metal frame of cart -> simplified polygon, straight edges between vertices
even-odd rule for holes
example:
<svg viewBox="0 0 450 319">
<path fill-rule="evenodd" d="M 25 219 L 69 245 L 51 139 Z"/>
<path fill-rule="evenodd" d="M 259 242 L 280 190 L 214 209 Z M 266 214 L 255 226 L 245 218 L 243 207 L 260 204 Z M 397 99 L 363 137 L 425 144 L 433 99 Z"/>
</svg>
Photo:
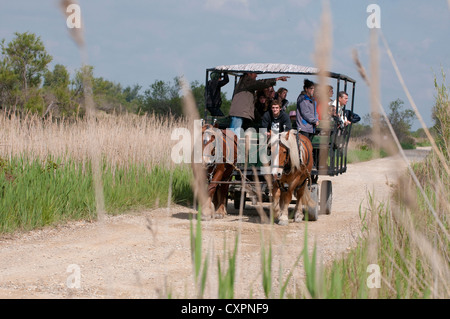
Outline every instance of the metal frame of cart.
<svg viewBox="0 0 450 319">
<path fill-rule="evenodd" d="M 332 204 L 332 181 L 323 179 L 319 188 L 319 176 L 335 176 L 345 173 L 347 169 L 347 154 L 348 144 L 351 132 L 352 123 L 339 130 L 335 123 L 328 132 L 322 131 L 313 138 L 313 146 L 314 165 L 311 175 L 311 183 L 309 187 L 312 197 L 317 203 L 316 207 L 307 207 L 308 220 L 313 221 L 318 219 L 319 214 L 331 214 Z M 264 174 L 261 171 L 261 166 L 253 165 L 238 164 L 233 176 L 232 181 L 228 182 L 230 186 L 228 197 L 234 200 L 234 208 L 239 209 L 243 198 L 243 208 L 246 200 L 251 200 L 254 205 L 259 200 L 266 202 L 270 201 L 270 188 Z M 206 69 L 206 76 L 205 95 L 207 90 L 208 80 L 211 72 L 218 71 L 235 77 L 234 82 L 235 87 L 243 73 L 249 72 L 267 75 L 306 76 L 319 76 L 318 68 L 289 64 L 255 63 L 250 64 L 224 65 Z M 338 100 L 338 92 L 345 91 L 349 96 L 349 111 L 354 112 L 356 81 L 347 75 L 326 71 L 327 77 L 337 81 L 334 87 L 336 94 L 335 100 Z M 223 129 L 228 127 L 228 117 L 217 118 L 209 115 L 205 105 L 205 119 L 207 123 L 219 122 L 219 127 Z M 327 152 L 326 165 L 319 165 L 319 156 L 323 152 Z M 249 141 L 258 144 L 258 138 Z"/>
</svg>

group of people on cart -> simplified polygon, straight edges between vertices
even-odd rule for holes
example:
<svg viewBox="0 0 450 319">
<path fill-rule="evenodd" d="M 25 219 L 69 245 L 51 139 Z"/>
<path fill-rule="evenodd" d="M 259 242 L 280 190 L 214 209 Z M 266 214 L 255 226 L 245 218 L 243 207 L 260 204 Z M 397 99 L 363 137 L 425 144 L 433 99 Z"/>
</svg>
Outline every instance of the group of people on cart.
<svg viewBox="0 0 450 319">
<path fill-rule="evenodd" d="M 257 80 L 258 73 L 246 72 L 240 78 L 235 88 L 229 113 L 231 121 L 228 127 L 240 137 L 240 130 L 252 127 L 266 129 L 268 133 L 273 132 L 280 133 L 287 130 L 296 129 L 311 140 L 317 133 L 320 122 L 334 120 L 338 128 L 343 128 L 350 124 L 345 108 L 348 101 L 348 94 L 343 91 L 339 92 L 337 100 L 333 100 L 333 89 L 331 85 L 327 87 L 328 97 L 321 99 L 318 94 L 317 84 L 307 79 L 304 80 L 303 91 L 298 95 L 296 111 L 287 112 L 289 102 L 286 98 L 288 90 L 282 87 L 275 92 L 274 88 L 278 81 L 287 81 L 289 77 L 285 76 Z M 229 82 L 229 74 L 217 71 L 213 71 L 207 86 L 206 106 L 212 116 L 225 116 L 220 108 L 222 103 L 220 95 L 221 88 Z M 326 108 L 328 114 L 320 114 L 323 102 L 327 103 Z"/>
</svg>

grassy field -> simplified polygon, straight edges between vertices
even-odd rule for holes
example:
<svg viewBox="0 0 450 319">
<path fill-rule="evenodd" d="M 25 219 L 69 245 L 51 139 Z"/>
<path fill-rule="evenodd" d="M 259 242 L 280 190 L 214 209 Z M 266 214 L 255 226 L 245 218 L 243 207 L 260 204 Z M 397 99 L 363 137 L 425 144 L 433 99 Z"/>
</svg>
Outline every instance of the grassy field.
<svg viewBox="0 0 450 319">
<path fill-rule="evenodd" d="M 55 160 L 49 159 L 43 162 L 39 160 L 28 161 L 21 158 L 14 158 L 9 162 L 2 161 L 3 174 L 0 173 L 0 233 L 13 232 L 17 230 L 30 230 L 41 227 L 74 220 L 97 220 L 92 170 L 90 164 L 83 164 L 69 159 L 63 160 L 59 159 Z M 128 211 L 165 206 L 169 203 L 189 204 L 193 197 L 190 184 L 191 174 L 188 169 L 180 167 L 172 170 L 158 166 L 148 169 L 142 165 L 133 165 L 126 168 L 117 168 L 104 165 L 102 176 L 106 210 L 110 214 L 124 213 Z"/>
<path fill-rule="evenodd" d="M 364 143 L 359 141 L 350 141 L 347 153 L 347 163 L 352 163 L 363 162 L 371 160 L 388 156 L 387 151 L 382 149 L 378 151 L 375 150 Z"/>
<path fill-rule="evenodd" d="M 80 120 L 74 122 L 45 120 L 33 116 L 22 119 L 3 112 L 0 116 L 0 135 L 2 139 L 0 153 L 0 233 L 28 230 L 71 220 L 97 220 L 96 204 L 90 147 L 91 139 L 86 121 Z M 105 116 L 96 127 L 100 142 L 101 170 L 105 208 L 108 213 L 115 214 L 138 209 L 166 206 L 171 203 L 187 204 L 192 203 L 193 197 L 190 182 L 192 177 L 190 167 L 181 165 L 175 166 L 172 162 L 170 156 L 172 142 L 169 134 L 172 128 L 184 124 L 173 119 L 163 119 L 155 117 L 139 117 L 131 116 Z"/>
</svg>

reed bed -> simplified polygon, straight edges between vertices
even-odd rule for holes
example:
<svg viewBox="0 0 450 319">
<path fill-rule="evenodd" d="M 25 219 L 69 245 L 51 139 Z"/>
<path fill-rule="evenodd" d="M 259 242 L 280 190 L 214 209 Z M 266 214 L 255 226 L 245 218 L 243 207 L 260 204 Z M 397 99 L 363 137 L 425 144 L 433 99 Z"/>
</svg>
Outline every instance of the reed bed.
<svg viewBox="0 0 450 319">
<path fill-rule="evenodd" d="M 450 103 L 448 93 L 450 89 L 445 82 L 445 73 L 440 86 L 435 78 L 436 98 L 434 112 L 438 133 L 436 142 L 430 134 L 426 134 L 433 147 L 430 155 L 421 163 L 408 164 L 408 169 L 396 185 L 391 199 L 383 202 L 376 202 L 371 193 L 367 195 L 367 209 L 360 209 L 362 224 L 363 236 L 357 248 L 327 269 L 325 281 L 321 282 L 322 292 L 321 297 L 329 297 L 330 283 L 339 282 L 339 298 L 431 298 L 448 299 L 450 295 L 450 257 L 449 253 L 450 243 L 449 231 L 450 208 L 450 186 L 449 182 L 450 137 L 448 127 L 450 119 Z M 379 266 L 381 278 L 377 287 L 372 287 L 367 281 L 368 264 Z M 371 83 L 361 65 L 357 63 L 360 73 L 369 85 Z M 406 160 L 396 136 L 392 132 L 399 154 Z M 382 107 L 376 95 L 371 98 Z M 410 101 L 413 106 L 415 101 Z M 395 60 L 392 60 L 395 68 Z"/>
<path fill-rule="evenodd" d="M 432 153 L 424 162 L 414 164 L 413 168 L 419 178 L 428 200 L 417 187 L 412 177 L 407 174 L 396 184 L 391 201 L 377 202 L 369 193 L 367 197 L 367 208 L 360 210 L 363 234 L 357 248 L 341 259 L 334 262 L 332 266 L 327 268 L 324 283 L 322 297 L 329 297 L 330 286 L 338 277 L 339 289 L 339 298 L 420 299 L 425 298 L 448 299 L 450 295 L 450 258 L 449 254 L 450 242 L 448 235 L 450 212 L 449 208 L 450 192 L 449 178 L 436 154 Z M 367 268 L 372 263 L 380 267 L 380 282 L 378 287 L 370 287 L 367 281 L 369 276 Z M 375 260 L 369 253 L 374 245 Z M 437 215 L 433 214 L 427 202 L 430 202 Z"/>
<path fill-rule="evenodd" d="M 110 167 L 126 168 L 134 164 L 143 164 L 148 168 L 157 166 L 170 169 L 176 167 L 171 158 L 171 149 L 175 142 L 170 139 L 173 128 L 186 127 L 185 121 L 171 117 L 161 117 L 153 115 L 145 116 L 139 116 L 131 114 L 120 115 L 109 115 L 103 114 L 96 117 L 95 131 L 93 136 L 86 119 L 54 119 L 50 117 L 43 119 L 36 115 L 29 114 L 23 117 L 19 117 L 13 113 L 2 111 L 0 115 L 0 157 L 7 159 L 24 156 L 27 158 L 45 160 L 50 156 L 54 158 L 74 160 L 84 164 L 90 160 L 89 147 L 93 137 L 97 135 L 101 156 Z"/>
</svg>

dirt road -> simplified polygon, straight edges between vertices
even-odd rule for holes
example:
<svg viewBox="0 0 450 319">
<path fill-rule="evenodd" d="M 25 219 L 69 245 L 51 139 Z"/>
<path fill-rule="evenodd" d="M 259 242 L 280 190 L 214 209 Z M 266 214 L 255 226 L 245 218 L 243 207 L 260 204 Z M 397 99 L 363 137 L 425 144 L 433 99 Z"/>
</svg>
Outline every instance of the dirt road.
<svg viewBox="0 0 450 319">
<path fill-rule="evenodd" d="M 48 228 L 27 233 L 0 237 L 0 298 L 166 298 L 169 294 L 174 298 L 196 298 L 190 249 L 190 224 L 189 217 L 194 211 L 186 207 L 173 206 L 167 209 L 161 209 L 107 218 L 104 222 L 76 222 L 55 228 Z M 217 298 L 217 259 L 224 260 L 224 247 L 226 238 L 226 250 L 231 252 L 236 234 L 241 233 L 238 252 L 235 298 L 264 298 L 261 275 L 261 244 L 267 245 L 271 237 L 273 253 L 273 292 L 279 291 L 278 282 L 280 276 L 285 279 L 303 248 L 305 222 L 291 223 L 286 227 L 261 224 L 255 209 L 247 203 L 246 215 L 240 220 L 238 215 L 229 215 L 224 219 L 203 223 L 203 248 L 210 261 L 205 298 Z M 340 256 L 355 246 L 360 230 L 359 206 L 367 206 L 365 198 L 370 191 L 379 201 L 387 197 L 398 174 L 402 173 L 405 166 L 398 158 L 386 158 L 369 162 L 349 165 L 347 173 L 337 177 L 329 178 L 333 184 L 333 211 L 331 215 L 321 215 L 318 221 L 308 223 L 308 235 L 310 246 L 316 241 L 321 260 L 326 263 Z M 293 271 L 293 277 L 288 288 L 289 293 L 302 288 L 303 269 L 300 263 Z M 227 208 L 233 213 L 232 203 Z"/>
</svg>

